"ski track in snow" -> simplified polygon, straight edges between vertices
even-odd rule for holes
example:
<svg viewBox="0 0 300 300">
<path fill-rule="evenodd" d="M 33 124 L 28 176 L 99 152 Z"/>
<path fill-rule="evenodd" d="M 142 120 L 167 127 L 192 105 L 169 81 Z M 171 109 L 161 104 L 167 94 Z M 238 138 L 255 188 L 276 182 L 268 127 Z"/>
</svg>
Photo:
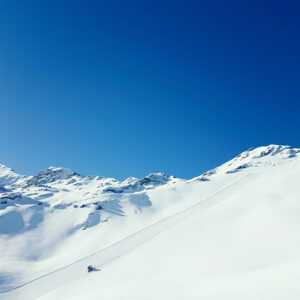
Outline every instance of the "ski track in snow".
<svg viewBox="0 0 300 300">
<path fill-rule="evenodd" d="M 144 243 L 153 238 L 160 233 L 209 207 L 213 206 L 225 200 L 233 194 L 258 177 L 258 173 L 252 173 L 245 176 L 196 204 L 157 222 L 119 241 L 107 247 L 68 265 L 10 289 L 2 292 L 1 299 L 34 299 L 75 280 L 82 278 L 88 275 L 86 271 L 87 265 L 94 265 L 98 270 L 115 260 Z"/>
</svg>

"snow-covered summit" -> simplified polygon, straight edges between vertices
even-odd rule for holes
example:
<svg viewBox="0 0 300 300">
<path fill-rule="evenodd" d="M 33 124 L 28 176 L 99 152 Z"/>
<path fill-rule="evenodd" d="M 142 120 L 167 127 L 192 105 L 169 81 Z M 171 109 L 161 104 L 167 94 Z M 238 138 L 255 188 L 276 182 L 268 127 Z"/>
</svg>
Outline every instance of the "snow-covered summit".
<svg viewBox="0 0 300 300">
<path fill-rule="evenodd" d="M 264 146 L 256 148 L 252 148 L 242 153 L 233 159 L 219 167 L 219 170 L 230 172 L 234 172 L 238 170 L 243 168 L 252 166 L 253 167 L 257 167 L 260 165 L 274 165 L 279 164 L 285 161 L 285 160 L 295 158 L 300 151 L 300 149 L 296 148 L 292 148 L 291 146 L 275 145 L 270 145 L 268 146 Z"/>
<path fill-rule="evenodd" d="M 241 161 L 246 159 L 251 160 L 251 159 L 256 160 L 263 158 L 267 158 L 275 162 L 276 160 L 293 158 L 300 152 L 300 148 L 292 148 L 291 146 L 275 145 L 271 145 L 267 146 L 264 146 L 256 148 L 251 148 L 248 150 L 242 153 L 235 158 L 234 157 L 234 161 L 238 161 L 239 160 Z"/>
<path fill-rule="evenodd" d="M 125 181 L 117 182 L 119 181 L 112 182 L 111 186 L 106 188 L 104 191 L 106 192 L 121 193 L 129 193 L 141 191 L 145 189 L 151 189 L 167 184 L 171 184 L 180 181 L 180 179 L 178 179 L 173 176 L 169 176 L 165 174 L 161 173 L 152 173 L 140 179 L 134 177 L 130 177 L 124 180 Z"/>
<path fill-rule="evenodd" d="M 67 168 L 57 167 L 50 167 L 46 169 L 41 171 L 36 175 L 28 179 L 27 184 L 30 185 L 35 185 L 37 186 L 51 183 L 57 181 L 68 179 L 74 176 L 78 176 L 78 177 L 82 176 L 72 170 Z"/>
<path fill-rule="evenodd" d="M 21 178 L 22 176 L 17 174 L 10 168 L 2 164 L 0 164 L 0 186 L 5 186 L 3 185 L 11 184 L 15 182 Z"/>
<path fill-rule="evenodd" d="M 170 177 L 163 173 L 152 173 L 147 176 L 139 180 L 142 185 L 152 185 L 152 186 L 164 184 L 170 181 L 173 176 Z"/>
<path fill-rule="evenodd" d="M 201 181 L 209 180 L 210 177 L 223 174 L 230 174 L 238 172 L 250 167 L 271 166 L 277 165 L 283 163 L 288 160 L 297 157 L 298 153 L 300 153 L 300 148 L 292 148 L 291 146 L 277 145 L 272 145 L 255 148 L 251 148 L 243 152 L 231 160 L 216 168 L 206 172 L 200 176 L 195 179 L 199 180 L 203 180 Z"/>
</svg>

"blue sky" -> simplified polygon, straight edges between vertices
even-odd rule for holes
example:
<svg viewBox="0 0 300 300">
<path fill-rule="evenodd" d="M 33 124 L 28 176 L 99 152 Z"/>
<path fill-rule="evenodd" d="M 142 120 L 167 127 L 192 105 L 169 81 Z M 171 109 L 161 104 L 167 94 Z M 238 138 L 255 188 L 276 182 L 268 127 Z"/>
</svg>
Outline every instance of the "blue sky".
<svg viewBox="0 0 300 300">
<path fill-rule="evenodd" d="M 8 165 L 20 173 L 32 174 L 51 165 L 69 167 L 83 174 L 109 176 L 121 179 L 131 176 L 141 177 L 151 172 L 163 172 L 185 178 L 193 177 L 226 161 L 252 146 L 283 144 L 300 147 L 300 84 L 300 19 L 298 14 L 300 7 L 297 1 L 58 1 L 25 1 L 3 0 L 0 4 L 0 125 L 1 130 L 0 163 Z"/>
</svg>

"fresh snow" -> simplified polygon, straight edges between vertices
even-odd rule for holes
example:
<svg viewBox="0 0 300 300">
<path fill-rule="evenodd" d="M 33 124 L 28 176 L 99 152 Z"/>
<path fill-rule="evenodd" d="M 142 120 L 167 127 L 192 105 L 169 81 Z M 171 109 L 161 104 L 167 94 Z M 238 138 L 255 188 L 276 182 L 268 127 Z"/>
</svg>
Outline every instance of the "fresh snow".
<svg viewBox="0 0 300 300">
<path fill-rule="evenodd" d="M 0 299 L 86 299 L 90 297 L 98 299 L 272 299 L 300 299 L 300 220 L 299 183 L 300 167 L 299 150 L 288 146 L 271 145 L 248 150 L 221 166 L 190 180 L 184 180 L 158 173 L 149 175 L 141 179 L 131 177 L 123 181 L 95 176 L 83 176 L 69 169 L 51 167 L 33 176 L 21 176 L 0 164 L 0 293 Z M 87 274 L 86 267 L 92 263 L 98 270 Z"/>
</svg>

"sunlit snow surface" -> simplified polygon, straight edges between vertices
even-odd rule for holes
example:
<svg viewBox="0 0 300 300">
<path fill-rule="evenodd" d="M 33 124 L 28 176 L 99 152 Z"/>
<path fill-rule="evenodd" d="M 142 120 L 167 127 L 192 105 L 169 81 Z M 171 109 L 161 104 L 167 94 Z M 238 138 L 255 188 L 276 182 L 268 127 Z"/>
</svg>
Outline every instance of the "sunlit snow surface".
<svg viewBox="0 0 300 300">
<path fill-rule="evenodd" d="M 248 299 L 267 300 L 300 299 L 300 168 L 299 149 L 283 146 L 271 145 L 249 150 L 221 166 L 191 180 L 183 180 L 161 174 L 151 174 L 143 179 L 129 178 L 124 181 L 99 177 L 84 177 L 68 169 L 51 167 L 32 177 L 21 176 L 0 164 L 0 285 L 0 299 L 215 299 Z M 92 263 L 99 270 L 88 274 L 85 268 Z"/>
</svg>

